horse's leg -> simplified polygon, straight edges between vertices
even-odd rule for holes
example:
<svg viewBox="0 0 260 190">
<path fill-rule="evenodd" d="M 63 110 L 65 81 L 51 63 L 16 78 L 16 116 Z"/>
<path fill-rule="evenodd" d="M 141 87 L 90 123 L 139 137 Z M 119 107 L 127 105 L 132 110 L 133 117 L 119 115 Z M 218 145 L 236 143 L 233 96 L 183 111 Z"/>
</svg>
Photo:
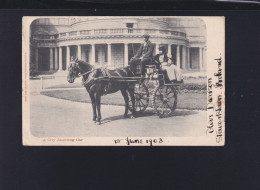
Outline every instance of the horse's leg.
<svg viewBox="0 0 260 190">
<path fill-rule="evenodd" d="M 101 105 L 100 107 L 101 103 L 101 96 L 97 91 L 96 96 L 97 110 L 98 113 L 97 118 L 97 124 L 99 124 L 100 126 L 101 122 L 101 113 L 100 109 Z"/>
<path fill-rule="evenodd" d="M 125 110 L 124 117 L 127 117 L 129 104 L 129 99 L 126 89 L 121 89 L 121 92 L 124 98 L 125 104 Z"/>
<path fill-rule="evenodd" d="M 96 109 L 96 99 L 94 93 L 89 93 L 91 99 L 93 112 L 93 121 L 96 121 L 97 116 Z"/>
<path fill-rule="evenodd" d="M 131 98 L 132 104 L 132 116 L 133 118 L 136 117 L 135 101 L 134 90 L 134 88 L 129 87 L 128 90 Z"/>
</svg>

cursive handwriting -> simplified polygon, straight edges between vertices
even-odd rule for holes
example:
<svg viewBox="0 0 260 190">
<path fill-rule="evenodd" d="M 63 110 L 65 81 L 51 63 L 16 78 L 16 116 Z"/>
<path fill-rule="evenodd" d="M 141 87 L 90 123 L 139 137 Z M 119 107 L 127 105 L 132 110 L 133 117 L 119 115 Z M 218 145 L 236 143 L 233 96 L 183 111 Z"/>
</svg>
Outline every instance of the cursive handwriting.
<svg viewBox="0 0 260 190">
<path fill-rule="evenodd" d="M 208 87 L 207 91 L 208 99 L 207 108 L 208 110 L 211 109 L 215 108 L 213 106 L 213 99 L 212 94 L 213 96 L 212 86 L 213 88 L 212 82 L 212 78 L 209 78 L 208 81 Z M 210 114 L 208 119 L 208 123 L 207 127 L 206 134 L 211 133 L 215 132 L 214 131 L 214 127 L 213 129 L 214 126 L 213 119 L 213 114 Z"/>
<path fill-rule="evenodd" d="M 212 87 L 213 86 L 212 83 L 212 78 L 209 78 L 208 81 L 208 91 L 207 89 L 208 98 L 207 109 L 213 109 L 213 103 L 212 105 L 213 100 L 212 95 L 213 94 Z"/>
<path fill-rule="evenodd" d="M 124 139 L 114 139 L 114 143 L 117 144 L 125 144 L 129 146 L 134 145 L 142 144 L 152 146 L 156 144 L 160 144 L 163 143 L 163 139 L 161 138 L 148 138 L 150 139 L 144 138 L 131 138 L 127 137 Z"/>
<path fill-rule="evenodd" d="M 221 57 L 213 60 L 216 60 L 218 65 L 217 70 L 218 71 L 214 73 L 214 77 L 215 76 L 217 81 L 214 83 L 212 78 L 208 78 L 207 93 L 207 110 L 210 111 L 211 109 L 211 112 L 208 112 L 208 117 L 206 133 L 208 136 L 209 132 L 211 134 L 214 132 L 216 132 L 216 142 L 218 143 L 222 141 L 223 132 L 222 127 L 222 95 L 219 95 L 215 98 L 217 98 L 217 101 L 213 100 L 213 93 L 214 89 L 212 88 L 217 88 L 222 89 L 223 87 L 222 65 L 222 59 Z M 216 121 L 218 121 L 214 123 L 214 117 L 216 117 Z M 217 126 L 217 128 L 214 127 L 215 123 Z"/>
<path fill-rule="evenodd" d="M 207 127 L 207 129 L 206 133 L 213 133 L 214 132 L 214 128 L 212 127 L 214 127 L 213 118 L 213 114 L 211 114 L 210 116 L 209 114 L 209 119 Z"/>
<path fill-rule="evenodd" d="M 214 73 L 214 77 L 215 75 L 218 79 L 218 83 L 217 81 L 214 86 L 215 88 L 219 88 L 222 89 L 223 87 L 223 83 L 222 85 L 223 81 L 222 74 L 222 69 L 221 67 L 222 63 L 222 59 L 221 57 L 217 59 L 214 59 L 217 61 L 218 65 L 218 72 L 216 73 Z"/>
<path fill-rule="evenodd" d="M 216 141 L 218 144 L 221 140 L 222 141 L 223 132 L 222 129 L 222 105 L 221 107 L 222 103 L 222 95 L 220 95 L 218 96 L 217 105 L 217 109 L 215 110 L 217 118 L 218 118 L 218 128 L 216 132 Z"/>
</svg>

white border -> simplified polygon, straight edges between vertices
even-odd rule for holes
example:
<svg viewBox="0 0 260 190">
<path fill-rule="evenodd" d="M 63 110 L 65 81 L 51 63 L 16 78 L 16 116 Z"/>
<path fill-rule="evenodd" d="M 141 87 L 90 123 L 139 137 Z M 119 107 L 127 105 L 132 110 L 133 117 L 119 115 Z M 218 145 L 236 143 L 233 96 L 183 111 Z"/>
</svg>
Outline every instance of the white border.
<svg viewBox="0 0 260 190">
<path fill-rule="evenodd" d="M 61 137 L 64 139 L 74 139 L 74 142 L 70 141 L 66 142 L 57 142 L 58 137 L 50 137 L 38 138 L 32 135 L 30 131 L 30 102 L 29 67 L 30 49 L 29 47 L 30 43 L 29 39 L 30 33 L 30 25 L 36 18 L 56 18 L 47 16 L 41 17 L 29 17 L 27 16 L 22 19 L 22 77 L 22 109 L 23 117 L 22 121 L 23 127 L 22 131 L 23 137 L 23 145 L 36 146 L 150 146 L 150 140 L 157 139 L 157 142 L 162 138 L 163 143 L 152 143 L 153 146 L 223 146 L 225 143 L 225 17 L 188 17 L 191 18 L 200 18 L 205 22 L 207 34 L 207 79 L 212 78 L 212 84 L 216 83 L 218 78 L 213 75 L 218 71 L 218 67 L 216 59 L 221 55 L 222 61 L 221 67 L 223 82 L 223 89 L 213 87 L 213 92 L 212 96 L 214 109 L 207 109 L 207 125 L 205 122 L 205 136 L 200 137 L 138 137 L 131 137 L 134 139 L 142 139 L 143 143 L 127 145 L 126 137 L 89 137 L 85 138 L 69 137 Z M 217 105 L 217 97 L 221 94 L 222 96 L 221 104 L 222 116 L 220 121 L 216 115 Z M 213 126 L 214 132 L 206 134 L 209 117 L 213 113 L 214 128 Z M 221 131 L 223 136 L 220 142 L 217 142 L 217 134 L 220 129 L 218 129 L 218 121 L 222 122 L 222 127 Z M 115 139 L 122 139 L 119 143 L 115 144 Z M 165 18 L 168 16 L 161 16 L 161 18 Z M 81 141 L 77 141 L 77 139 L 84 139 Z M 184 16 L 181 16 L 181 18 L 188 18 Z M 152 18 L 150 17 L 141 17 L 144 18 Z M 108 17 L 112 19 L 116 17 Z M 67 16 L 62 18 L 68 18 Z M 147 139 L 149 143 L 146 143 Z"/>
</svg>

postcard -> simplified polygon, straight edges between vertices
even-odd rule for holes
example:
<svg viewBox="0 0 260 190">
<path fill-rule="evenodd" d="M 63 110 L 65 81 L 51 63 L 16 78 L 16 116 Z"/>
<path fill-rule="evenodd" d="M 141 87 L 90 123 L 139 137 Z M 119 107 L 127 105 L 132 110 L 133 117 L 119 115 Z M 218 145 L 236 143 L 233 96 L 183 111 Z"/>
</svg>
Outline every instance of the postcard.
<svg viewBox="0 0 260 190">
<path fill-rule="evenodd" d="M 29 146 L 224 146 L 225 142 L 225 17 L 213 16 L 91 16 L 40 16 L 24 16 L 22 22 L 22 73 L 23 77 L 22 84 L 23 93 L 22 97 L 23 115 L 23 146 Z"/>
</svg>

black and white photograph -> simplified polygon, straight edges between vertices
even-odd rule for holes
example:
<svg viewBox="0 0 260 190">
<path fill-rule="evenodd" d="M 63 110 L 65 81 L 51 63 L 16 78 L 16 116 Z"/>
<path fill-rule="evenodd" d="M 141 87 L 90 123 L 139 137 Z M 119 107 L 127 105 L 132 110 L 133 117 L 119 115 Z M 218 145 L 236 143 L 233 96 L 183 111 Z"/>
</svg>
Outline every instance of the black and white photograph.
<svg viewBox="0 0 260 190">
<path fill-rule="evenodd" d="M 23 30 L 22 71 L 23 79 L 22 83 L 23 93 L 23 145 L 32 146 L 195 146 L 224 146 L 225 140 L 225 17 L 171 16 L 93 16 L 77 17 L 69 16 L 65 17 L 43 16 L 39 17 L 25 16 L 22 22 Z"/>
</svg>

